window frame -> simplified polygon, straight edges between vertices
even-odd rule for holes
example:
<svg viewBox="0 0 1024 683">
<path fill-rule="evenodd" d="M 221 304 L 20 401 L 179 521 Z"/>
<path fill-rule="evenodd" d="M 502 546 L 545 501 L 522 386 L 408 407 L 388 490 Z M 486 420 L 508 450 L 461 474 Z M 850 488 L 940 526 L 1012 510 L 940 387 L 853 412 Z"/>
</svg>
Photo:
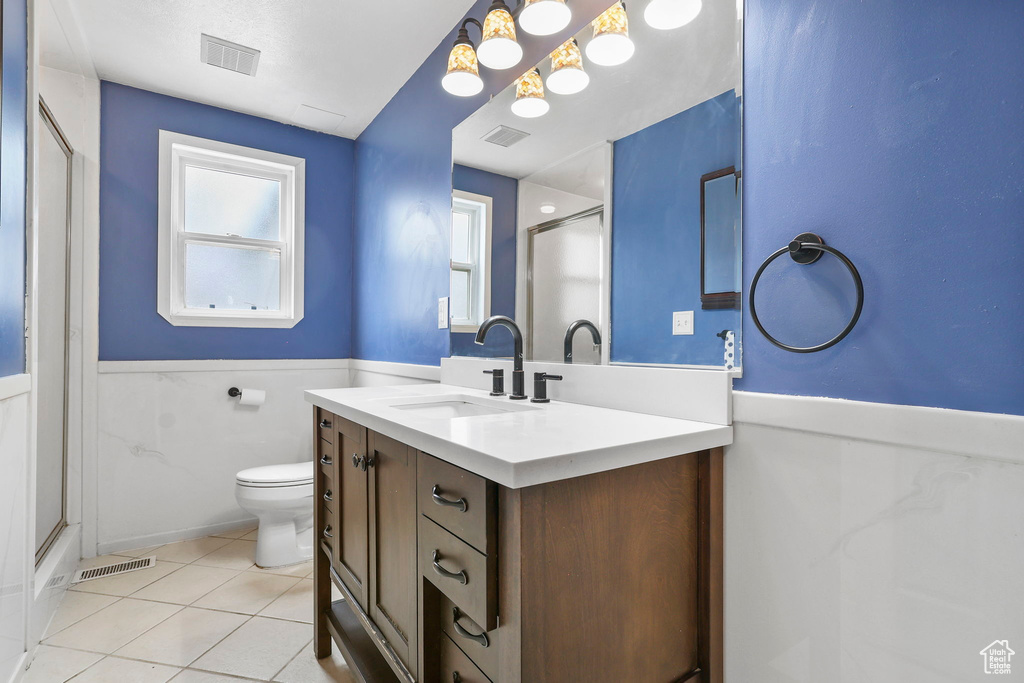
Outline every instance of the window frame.
<svg viewBox="0 0 1024 683">
<path fill-rule="evenodd" d="M 452 198 L 452 212 L 456 212 L 456 206 L 461 205 L 477 217 L 471 226 L 470 253 L 475 255 L 475 260 L 470 262 L 458 262 L 450 257 L 450 267 L 449 280 L 453 271 L 466 272 L 470 274 L 469 307 L 476 318 L 470 319 L 456 319 L 450 310 L 450 332 L 461 333 L 476 333 L 483 322 L 491 315 L 491 259 L 493 199 L 489 196 L 453 189 Z"/>
<path fill-rule="evenodd" d="M 158 313 L 174 326 L 266 328 L 292 328 L 304 317 L 304 221 L 305 159 L 162 130 L 159 135 Z M 184 174 L 188 166 L 275 180 L 281 182 L 281 240 L 270 240 L 184 231 Z M 187 308 L 185 301 L 185 250 L 188 244 L 196 244 L 272 251 L 281 250 L 280 310 L 264 311 Z"/>
</svg>

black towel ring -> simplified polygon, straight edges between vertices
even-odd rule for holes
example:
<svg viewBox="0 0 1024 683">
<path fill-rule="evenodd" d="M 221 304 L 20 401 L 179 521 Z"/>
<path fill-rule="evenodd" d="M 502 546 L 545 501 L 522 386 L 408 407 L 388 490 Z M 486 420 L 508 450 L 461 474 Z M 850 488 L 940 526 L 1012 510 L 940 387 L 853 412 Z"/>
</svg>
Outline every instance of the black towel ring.
<svg viewBox="0 0 1024 683">
<path fill-rule="evenodd" d="M 758 269 L 751 283 L 749 299 L 752 319 L 760 332 L 775 346 L 796 353 L 812 353 L 830 348 L 846 337 L 853 329 L 858 321 L 862 311 L 864 300 L 863 282 L 858 271 L 850 259 L 837 249 L 826 245 L 821 237 L 813 233 L 802 233 L 786 246 L 773 253 Z M 767 266 L 782 255 L 788 253 L 795 262 L 802 265 L 808 265 L 819 260 L 825 251 L 838 258 L 847 268 L 853 277 L 857 291 L 857 303 L 853 316 L 845 328 L 837 336 L 822 344 L 809 347 L 797 347 L 785 344 L 768 333 L 762 325 L 756 312 L 755 295 L 757 284 Z"/>
</svg>

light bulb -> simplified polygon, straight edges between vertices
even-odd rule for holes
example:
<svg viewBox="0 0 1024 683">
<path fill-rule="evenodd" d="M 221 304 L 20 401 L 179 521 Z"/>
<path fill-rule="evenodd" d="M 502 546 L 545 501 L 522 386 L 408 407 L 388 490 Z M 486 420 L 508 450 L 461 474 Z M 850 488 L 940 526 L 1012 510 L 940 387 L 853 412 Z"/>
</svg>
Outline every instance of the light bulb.
<svg viewBox="0 0 1024 683">
<path fill-rule="evenodd" d="M 510 68 L 519 63 L 523 55 L 523 50 L 516 40 L 515 23 L 509 11 L 502 0 L 497 0 L 492 5 L 485 19 L 482 32 L 483 36 L 477 51 L 479 62 L 492 69 L 501 70 Z"/>
<path fill-rule="evenodd" d="M 596 19 L 592 23 L 594 31 L 592 40 L 587 44 L 586 51 L 587 57 L 595 63 L 604 66 L 616 66 L 628 61 L 632 56 L 636 47 L 628 36 L 628 20 L 624 6 L 621 2 L 617 2 Z"/>
<path fill-rule="evenodd" d="M 664 30 L 679 28 L 693 21 L 698 15 L 702 8 L 702 0 L 651 0 L 644 12 L 644 19 L 653 28 Z"/>
<path fill-rule="evenodd" d="M 546 203 L 539 206 L 540 212 L 544 214 L 552 214 L 557 210 L 554 204 Z"/>
<path fill-rule="evenodd" d="M 564 43 L 551 54 L 551 72 L 548 77 L 546 83 L 549 90 L 557 94 L 569 95 L 578 93 L 588 86 L 590 78 L 583 68 L 582 55 L 575 39 L 570 39 Z"/>
<path fill-rule="evenodd" d="M 551 35 L 567 27 L 571 19 L 571 11 L 563 0 L 526 0 L 526 4 L 519 16 L 519 23 L 521 28 L 528 33 L 535 35 Z"/>
<path fill-rule="evenodd" d="M 512 113 L 523 118 L 534 118 L 545 115 L 550 107 L 544 96 L 544 86 L 539 71 L 535 68 L 522 75 L 516 82 L 516 99 L 511 106 Z"/>
<path fill-rule="evenodd" d="M 483 82 L 479 75 L 476 54 L 471 43 L 456 43 L 453 47 L 449 56 L 447 73 L 442 80 L 442 87 L 449 93 L 457 96 L 466 97 L 475 95 L 483 91 Z"/>
</svg>

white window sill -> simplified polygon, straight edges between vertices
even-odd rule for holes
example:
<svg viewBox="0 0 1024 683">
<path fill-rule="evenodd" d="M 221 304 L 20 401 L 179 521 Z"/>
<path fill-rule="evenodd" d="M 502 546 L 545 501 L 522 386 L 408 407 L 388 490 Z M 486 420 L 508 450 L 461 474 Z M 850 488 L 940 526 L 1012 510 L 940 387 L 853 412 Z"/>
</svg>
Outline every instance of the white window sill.
<svg viewBox="0 0 1024 683">
<path fill-rule="evenodd" d="M 284 317 L 262 316 L 258 317 L 239 315 L 205 315 L 167 314 L 161 311 L 160 315 L 173 326 L 198 327 L 268 328 L 292 328 L 302 320 L 302 316 Z"/>
</svg>

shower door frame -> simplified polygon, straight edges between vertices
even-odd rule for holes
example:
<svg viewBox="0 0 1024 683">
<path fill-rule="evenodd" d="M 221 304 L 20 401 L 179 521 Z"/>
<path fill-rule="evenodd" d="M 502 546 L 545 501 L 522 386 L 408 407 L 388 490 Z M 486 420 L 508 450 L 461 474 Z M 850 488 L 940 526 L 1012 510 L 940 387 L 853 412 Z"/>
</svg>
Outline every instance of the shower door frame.
<svg viewBox="0 0 1024 683">
<path fill-rule="evenodd" d="M 605 254 L 610 247 L 607 243 L 605 208 L 604 203 L 577 213 L 533 226 L 527 229 L 527 260 L 525 272 L 526 282 L 526 319 L 528 333 L 524 342 L 526 359 L 533 360 L 533 338 L 535 331 L 533 317 L 533 303 L 534 297 L 533 286 L 534 249 L 536 235 L 570 225 L 596 215 L 599 217 L 601 241 L 600 276 L 599 293 L 602 318 L 598 327 L 602 332 L 602 338 L 607 339 L 606 331 L 608 323 L 603 318 L 605 314 L 606 281 L 610 274 L 607 270 Z M 602 349 L 602 364 L 604 364 L 604 349 Z"/>
</svg>

